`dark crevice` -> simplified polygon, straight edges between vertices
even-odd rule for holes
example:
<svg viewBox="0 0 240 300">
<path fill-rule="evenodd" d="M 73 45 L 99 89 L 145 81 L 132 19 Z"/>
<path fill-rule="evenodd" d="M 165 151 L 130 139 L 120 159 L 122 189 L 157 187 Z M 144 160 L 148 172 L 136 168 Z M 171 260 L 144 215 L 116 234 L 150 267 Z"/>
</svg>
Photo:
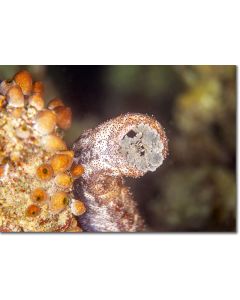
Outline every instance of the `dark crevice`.
<svg viewBox="0 0 240 300">
<path fill-rule="evenodd" d="M 132 130 L 130 130 L 127 134 L 128 137 L 133 138 L 136 136 L 136 132 Z"/>
</svg>

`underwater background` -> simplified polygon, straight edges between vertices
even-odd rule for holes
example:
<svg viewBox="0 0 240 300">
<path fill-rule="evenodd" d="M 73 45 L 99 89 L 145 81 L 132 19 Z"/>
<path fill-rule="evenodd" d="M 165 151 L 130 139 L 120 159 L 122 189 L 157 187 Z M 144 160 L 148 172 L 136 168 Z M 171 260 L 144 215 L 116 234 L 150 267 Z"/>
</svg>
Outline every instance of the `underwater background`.
<svg viewBox="0 0 240 300">
<path fill-rule="evenodd" d="M 155 173 L 150 173 L 139 179 L 127 179 L 150 231 L 155 232 L 231 232 L 236 231 L 236 66 L 210 66 L 204 65 L 192 66 L 20 66 L 0 66 L 0 80 L 11 78 L 18 70 L 27 69 L 32 73 L 34 79 L 42 80 L 45 85 L 45 102 L 49 101 L 55 97 L 59 97 L 73 110 L 73 125 L 66 133 L 65 138 L 70 146 L 84 130 L 95 127 L 99 123 L 123 113 L 130 112 L 146 113 L 155 116 L 165 129 L 169 140 L 169 156 Z"/>
</svg>

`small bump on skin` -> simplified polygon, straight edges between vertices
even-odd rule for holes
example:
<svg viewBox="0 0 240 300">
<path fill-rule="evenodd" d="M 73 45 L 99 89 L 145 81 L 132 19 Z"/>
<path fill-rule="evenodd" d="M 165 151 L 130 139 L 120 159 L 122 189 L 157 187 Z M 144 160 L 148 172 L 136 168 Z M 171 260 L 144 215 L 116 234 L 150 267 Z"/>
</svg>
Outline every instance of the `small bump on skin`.
<svg viewBox="0 0 240 300">
<path fill-rule="evenodd" d="M 58 174 L 55 178 L 55 183 L 60 187 L 65 188 L 69 188 L 72 184 L 72 179 L 69 175 L 64 173 L 62 173 Z"/>
<path fill-rule="evenodd" d="M 83 202 L 79 200 L 76 200 L 74 199 L 71 204 L 71 209 L 72 213 L 76 216 L 80 216 L 83 215 L 86 211 L 86 210 L 85 206 Z"/>
<path fill-rule="evenodd" d="M 7 95 L 7 101 L 9 106 L 14 107 L 24 107 L 24 96 L 20 87 L 16 85 L 15 85 L 8 90 Z"/>
<path fill-rule="evenodd" d="M 41 95 L 41 94 L 36 93 L 32 95 L 31 95 L 28 100 L 30 106 L 31 106 L 35 108 L 40 111 L 41 110 L 44 108 L 44 100 Z"/>
<path fill-rule="evenodd" d="M 41 111 L 37 114 L 35 126 L 36 129 L 40 134 L 45 135 L 49 134 L 53 132 L 55 128 L 57 120 L 55 113 L 49 110 L 43 110 L 45 111 Z"/>
<path fill-rule="evenodd" d="M 29 206 L 26 211 L 26 216 L 29 217 L 35 217 L 39 215 L 41 211 L 41 208 L 38 206 L 33 204 Z"/>
<path fill-rule="evenodd" d="M 58 192 L 51 196 L 50 203 L 50 208 L 53 213 L 58 213 L 65 209 L 67 206 L 69 202 L 68 196 L 67 193 L 63 192 Z"/>
<path fill-rule="evenodd" d="M 74 177 L 72 178 L 77 178 L 83 175 L 84 171 L 84 167 L 81 165 L 73 165 L 70 171 L 72 176 Z"/>
<path fill-rule="evenodd" d="M 50 163 L 53 169 L 55 174 L 61 173 L 65 171 L 70 168 L 70 167 L 72 163 L 72 159 L 69 155 L 65 154 L 55 154 L 51 159 Z"/>
<path fill-rule="evenodd" d="M 37 94 L 42 97 L 44 93 L 44 87 L 43 82 L 39 81 L 37 81 L 33 83 L 33 88 L 32 90 L 33 94 Z"/>
<path fill-rule="evenodd" d="M 57 125 L 62 129 L 66 130 L 70 128 L 71 127 L 72 119 L 72 113 L 70 108 L 68 107 L 63 106 L 59 106 L 54 109 L 54 110 L 57 116 Z"/>
<path fill-rule="evenodd" d="M 32 79 L 31 75 L 28 71 L 24 70 L 19 72 L 14 76 L 14 81 L 15 81 L 17 85 L 19 85 L 24 95 L 30 95 L 30 94 L 32 90 Z"/>
<path fill-rule="evenodd" d="M 10 91 L 8 90 L 16 84 L 14 83 L 16 82 L 12 81 L 5 80 L 1 82 L 0 85 L 0 94 L 3 94 L 1 95 L 6 96 L 8 91 Z"/>
<path fill-rule="evenodd" d="M 52 166 L 49 164 L 43 164 L 39 166 L 36 171 L 36 174 L 38 178 L 39 179 L 43 181 L 49 181 L 53 176 L 54 172 Z"/>
<path fill-rule="evenodd" d="M 16 136 L 22 139 L 26 139 L 30 137 L 31 132 L 28 129 L 26 125 L 24 125 L 20 126 L 20 127 L 16 129 Z"/>
<path fill-rule="evenodd" d="M 40 205 L 45 203 L 48 199 L 48 196 L 45 190 L 41 188 L 37 188 L 33 190 L 30 195 L 31 200 L 36 203 Z"/>
<path fill-rule="evenodd" d="M 64 141 L 58 136 L 52 134 L 43 137 L 41 142 L 44 149 L 48 152 L 54 153 L 55 152 L 60 151 L 67 150 L 67 147 Z"/>
<path fill-rule="evenodd" d="M 63 106 L 64 106 L 64 104 L 62 100 L 58 98 L 55 98 L 51 100 L 48 104 L 48 108 L 52 110 L 58 107 Z"/>
</svg>

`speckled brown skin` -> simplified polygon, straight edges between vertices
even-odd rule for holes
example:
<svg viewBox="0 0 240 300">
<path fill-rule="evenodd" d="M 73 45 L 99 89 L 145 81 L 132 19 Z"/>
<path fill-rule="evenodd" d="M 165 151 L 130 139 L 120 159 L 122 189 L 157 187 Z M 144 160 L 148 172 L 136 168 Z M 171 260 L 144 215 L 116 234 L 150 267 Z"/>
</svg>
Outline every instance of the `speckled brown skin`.
<svg viewBox="0 0 240 300">
<path fill-rule="evenodd" d="M 80 225 L 85 231 L 96 232 L 140 232 L 145 230 L 144 222 L 138 210 L 137 205 L 129 189 L 124 183 L 123 176 L 138 177 L 143 176 L 148 170 L 144 171 L 126 161 L 119 150 L 121 139 L 135 126 L 141 124 L 146 124 L 156 131 L 162 144 L 162 149 L 161 153 L 163 160 L 167 155 L 167 139 L 163 128 L 154 118 L 146 115 L 136 114 L 126 114 L 106 122 L 91 130 L 86 131 L 75 143 L 73 147 L 75 154 L 75 162 L 83 165 L 85 170 L 81 179 L 75 181 L 74 189 L 75 197 L 79 198 L 83 200 L 87 209 L 86 213 L 79 218 Z"/>
<path fill-rule="evenodd" d="M 80 179 L 75 182 L 75 197 L 83 199 L 87 210 L 85 214 L 79 217 L 79 221 L 84 231 L 93 232 L 133 232 L 144 231 L 145 225 L 143 220 L 139 213 L 137 206 L 129 189 L 125 186 L 122 178 L 105 174 L 100 174 L 96 173 L 88 180 Z"/>
</svg>

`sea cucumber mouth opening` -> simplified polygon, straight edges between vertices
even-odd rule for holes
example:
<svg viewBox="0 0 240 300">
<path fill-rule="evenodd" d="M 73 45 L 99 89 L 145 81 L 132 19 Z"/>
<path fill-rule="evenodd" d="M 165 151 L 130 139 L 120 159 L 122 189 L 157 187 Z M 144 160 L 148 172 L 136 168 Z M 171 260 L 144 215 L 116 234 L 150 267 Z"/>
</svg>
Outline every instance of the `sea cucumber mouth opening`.
<svg viewBox="0 0 240 300">
<path fill-rule="evenodd" d="M 120 153 L 128 163 L 144 173 L 148 171 L 155 171 L 163 162 L 164 158 L 163 153 L 164 145 L 158 132 L 147 124 L 140 123 L 139 125 L 133 126 L 123 138 L 120 142 Z"/>
</svg>

